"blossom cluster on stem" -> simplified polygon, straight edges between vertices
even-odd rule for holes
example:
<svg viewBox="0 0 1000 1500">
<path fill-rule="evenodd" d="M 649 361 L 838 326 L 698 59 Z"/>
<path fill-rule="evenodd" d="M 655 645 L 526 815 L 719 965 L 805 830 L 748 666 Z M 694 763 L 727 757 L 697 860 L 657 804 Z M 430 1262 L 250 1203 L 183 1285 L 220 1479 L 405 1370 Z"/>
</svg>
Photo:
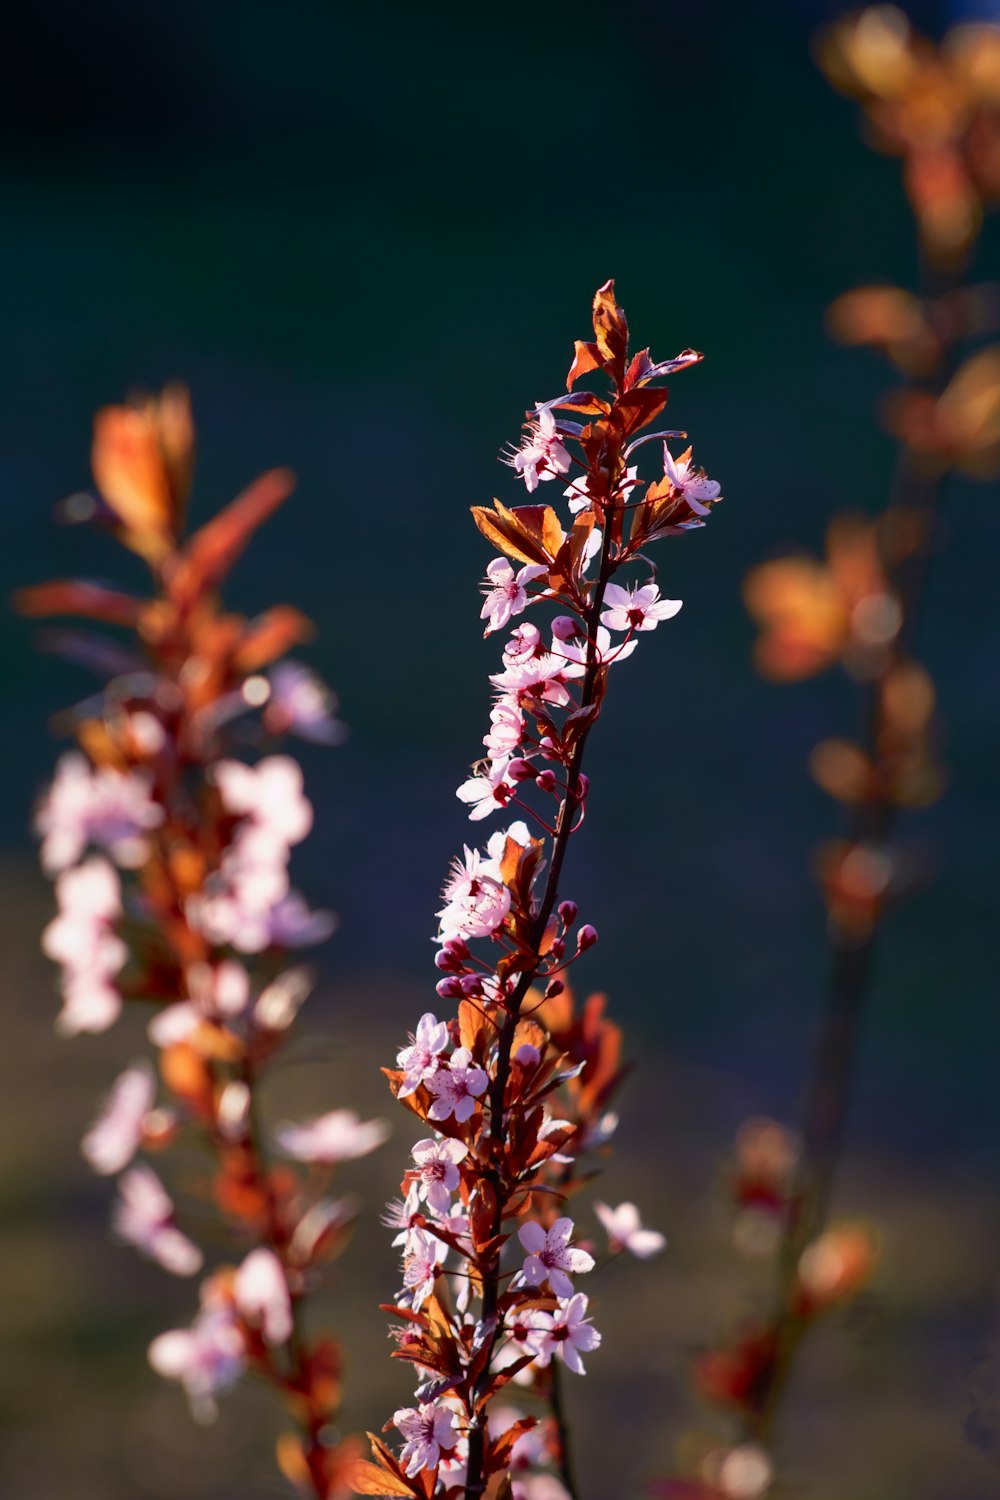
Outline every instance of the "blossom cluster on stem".
<svg viewBox="0 0 1000 1500">
<path fill-rule="evenodd" d="M 354 1209 L 329 1191 L 334 1168 L 381 1145 L 387 1128 L 343 1110 L 264 1131 L 258 1108 L 259 1078 L 285 1044 L 312 983 L 297 954 L 333 931 L 332 915 L 311 909 L 289 880 L 290 854 L 311 829 L 313 816 L 298 763 L 275 745 L 287 733 L 329 745 L 343 737 L 333 695 L 305 665 L 281 658 L 312 631 L 304 615 L 284 605 L 250 620 L 223 609 L 218 588 L 254 532 L 292 490 L 290 474 L 267 473 L 196 532 L 181 534 L 195 438 L 186 393 L 176 387 L 136 407 L 111 407 L 97 415 L 93 453 L 98 518 L 149 565 L 153 589 L 147 599 L 81 580 L 59 580 L 22 591 L 18 603 L 28 615 L 73 615 L 128 631 L 124 647 L 88 630 L 59 635 L 71 659 L 114 670 L 106 689 L 68 714 L 78 747 L 64 754 L 36 813 L 43 867 L 54 878 L 58 913 L 44 930 L 43 949 L 61 968 L 61 1033 L 103 1033 L 130 1004 L 152 1011 L 146 1031 L 157 1062 L 141 1057 L 115 1081 L 81 1148 L 96 1173 L 118 1178 L 113 1233 L 171 1274 L 191 1278 L 206 1268 L 206 1255 L 160 1176 L 172 1141 L 195 1134 L 209 1147 L 210 1171 L 199 1197 L 213 1202 L 234 1261 L 213 1266 L 201 1285 L 198 1311 L 190 1327 L 161 1333 L 148 1350 L 153 1370 L 182 1386 L 198 1419 L 212 1417 L 219 1394 L 246 1372 L 262 1376 L 278 1390 L 299 1426 L 279 1441 L 279 1462 L 289 1480 L 319 1500 L 344 1494 L 354 1444 L 328 1436 L 339 1402 L 340 1349 L 331 1337 L 306 1333 L 302 1312 L 325 1262 L 341 1250 Z"/>
<path fill-rule="evenodd" d="M 668 402 L 661 379 L 699 361 L 694 350 L 657 364 L 645 350 L 630 357 L 626 320 L 609 281 L 594 297 L 594 341 L 577 343 L 565 394 L 536 405 L 508 462 L 531 497 L 527 505 L 472 509 L 478 529 L 500 554 L 486 569 L 481 614 L 486 636 L 506 631 L 482 757 L 456 791 L 473 824 L 497 816 L 502 826 L 455 857 L 444 886 L 436 933 L 437 1005 L 422 1016 L 387 1076 L 395 1097 L 419 1119 L 423 1132 L 386 1218 L 402 1256 L 401 1283 L 394 1302 L 396 1357 L 414 1364 L 417 1380 L 414 1406 L 399 1409 L 386 1427 L 402 1446 L 372 1438 L 372 1461 L 359 1464 L 353 1480 L 360 1493 L 475 1498 L 511 1474 L 515 1495 L 573 1492 L 558 1384 L 562 1370 L 582 1375 L 602 1344 L 585 1289 L 596 1248 L 563 1204 L 583 1183 L 582 1158 L 608 1141 L 616 1120 L 606 1106 L 621 1077 L 620 1035 L 595 995 L 578 1008 L 566 976 L 599 935 L 559 889 L 568 842 L 585 818 L 590 787 L 582 768 L 586 740 L 602 712 L 609 680 L 651 632 L 677 614 L 681 602 L 662 597 L 646 547 L 704 526 L 720 488 L 694 466 L 691 452 L 670 449 L 685 434 L 650 429 Z M 653 1253 L 664 1242 L 642 1226 L 634 1204 L 605 1210 L 611 1252 Z M 552 1417 L 518 1413 L 499 1425 L 495 1398 L 513 1381 L 551 1408 Z M 662 447 L 663 470 L 643 489 L 637 455 L 652 438 Z M 537 490 L 556 479 L 563 493 L 564 510 L 533 502 Z M 515 1476 L 515 1453 L 532 1438 L 532 1476 Z M 610 380 L 609 396 L 578 388 L 576 381 L 593 372 Z"/>
</svg>

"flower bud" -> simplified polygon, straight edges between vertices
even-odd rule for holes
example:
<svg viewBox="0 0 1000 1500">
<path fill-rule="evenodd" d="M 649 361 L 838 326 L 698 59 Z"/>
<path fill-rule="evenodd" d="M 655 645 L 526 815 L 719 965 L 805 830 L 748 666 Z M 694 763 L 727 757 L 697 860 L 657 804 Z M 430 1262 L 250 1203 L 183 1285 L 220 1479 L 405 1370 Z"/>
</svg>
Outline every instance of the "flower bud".
<svg viewBox="0 0 1000 1500">
<path fill-rule="evenodd" d="M 563 958 L 565 951 L 565 942 L 560 938 L 553 941 L 546 956 L 557 963 Z"/>
<path fill-rule="evenodd" d="M 464 975 L 459 982 L 461 987 L 462 993 L 465 997 L 471 997 L 482 993 L 482 980 L 480 975 L 473 973 Z"/>
<path fill-rule="evenodd" d="M 545 769 L 537 774 L 536 783 L 540 790 L 547 792 L 555 791 L 556 785 L 555 773 L 549 769 Z"/>
<path fill-rule="evenodd" d="M 582 952 L 591 947 L 598 941 L 598 934 L 596 928 L 590 924 L 586 924 L 579 929 L 578 938 L 578 951 Z"/>
<path fill-rule="evenodd" d="M 438 982 L 434 988 L 439 997 L 446 999 L 461 998 L 462 992 L 461 981 L 454 977 L 448 977 Z"/>
<path fill-rule="evenodd" d="M 879 1239 L 873 1228 L 866 1223 L 845 1223 L 831 1226 L 807 1247 L 800 1259 L 798 1269 L 799 1310 L 804 1316 L 822 1312 L 853 1297 L 869 1280 L 877 1262 L 879 1251 Z"/>
<path fill-rule="evenodd" d="M 565 988 L 564 982 L 560 979 L 553 979 L 546 987 L 544 993 L 546 999 L 554 999 L 564 992 Z"/>
<path fill-rule="evenodd" d="M 528 761 L 522 758 L 518 758 L 511 761 L 508 767 L 507 774 L 510 780 L 515 781 L 533 779 L 537 774 L 533 765 Z"/>
<path fill-rule="evenodd" d="M 514 1056 L 514 1061 L 526 1070 L 537 1067 L 541 1059 L 541 1054 L 535 1046 L 526 1042 L 521 1044 Z"/>
<path fill-rule="evenodd" d="M 576 920 L 578 913 L 578 904 L 571 900 L 563 900 L 559 905 L 557 909 L 559 916 L 566 927 L 571 926 Z"/>
<path fill-rule="evenodd" d="M 434 962 L 439 969 L 452 973 L 460 970 L 464 962 L 469 956 L 469 950 L 465 942 L 459 938 L 453 938 L 445 941 L 435 955 Z"/>
<path fill-rule="evenodd" d="M 577 622 L 567 615 L 561 615 L 552 620 L 552 632 L 555 639 L 563 641 L 568 641 L 574 638 L 578 633 L 578 627 Z"/>
</svg>

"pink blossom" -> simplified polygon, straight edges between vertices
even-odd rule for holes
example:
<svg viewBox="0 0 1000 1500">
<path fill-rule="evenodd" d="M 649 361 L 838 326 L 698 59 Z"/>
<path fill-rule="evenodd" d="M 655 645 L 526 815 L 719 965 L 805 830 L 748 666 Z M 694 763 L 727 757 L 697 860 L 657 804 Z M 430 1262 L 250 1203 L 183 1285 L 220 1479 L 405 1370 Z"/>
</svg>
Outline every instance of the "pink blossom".
<svg viewBox="0 0 1000 1500">
<path fill-rule="evenodd" d="M 587 640 L 579 639 L 558 643 L 558 650 L 564 658 L 562 668 L 564 676 L 568 679 L 582 678 L 586 673 L 589 647 Z M 635 650 L 637 643 L 634 639 L 613 646 L 610 632 L 603 626 L 599 626 L 595 636 L 596 659 L 602 666 L 627 659 Z"/>
<path fill-rule="evenodd" d="M 481 820 L 498 809 L 506 806 L 516 790 L 516 784 L 507 779 L 509 760 L 506 756 L 494 760 L 478 774 L 466 780 L 456 791 L 456 796 L 470 807 L 469 820 Z"/>
<path fill-rule="evenodd" d="M 148 1167 L 141 1165 L 130 1169 L 119 1181 L 120 1198 L 113 1215 L 113 1228 L 120 1238 L 131 1244 L 173 1274 L 183 1276 L 192 1275 L 200 1269 L 203 1259 L 201 1250 L 176 1227 L 173 1203 L 156 1174 Z"/>
<path fill-rule="evenodd" d="M 292 1308 L 287 1280 L 280 1261 L 272 1248 L 260 1247 L 249 1254 L 238 1269 L 234 1282 L 234 1295 L 237 1309 L 244 1320 L 252 1326 L 260 1326 L 266 1343 L 273 1346 L 285 1343 L 291 1336 L 293 1327 Z"/>
<path fill-rule="evenodd" d="M 544 565 L 526 565 L 520 568 L 516 574 L 508 561 L 502 557 L 491 560 L 486 571 L 486 580 L 483 590 L 485 597 L 480 618 L 487 621 L 484 636 L 503 628 L 512 617 L 522 613 L 528 603 L 527 584 L 548 574 L 548 568 Z"/>
<path fill-rule="evenodd" d="M 503 649 L 504 660 L 512 664 L 522 663 L 536 653 L 540 646 L 541 636 L 538 627 L 529 622 L 525 622 L 513 631 Z"/>
<path fill-rule="evenodd" d="M 683 497 L 697 516 L 708 516 L 710 506 L 704 502 L 714 502 L 720 496 L 721 486 L 718 482 L 707 479 L 703 471 L 694 466 L 690 447 L 675 461 L 665 441 L 663 448 L 664 458 L 664 476 Z"/>
<path fill-rule="evenodd" d="M 571 458 L 563 443 L 554 415 L 549 408 L 536 408 L 536 416 L 525 424 L 527 431 L 520 447 L 507 462 L 522 476 L 529 494 L 535 490 L 540 480 L 549 480 L 568 473 L 571 466 Z"/>
<path fill-rule="evenodd" d="M 399 1231 L 392 1241 L 393 1247 L 404 1247 L 404 1253 L 410 1254 L 411 1237 L 416 1228 L 415 1220 L 418 1215 L 422 1215 L 419 1183 L 413 1182 L 408 1189 L 405 1199 L 394 1199 L 389 1202 L 380 1218 L 382 1225 Z"/>
<path fill-rule="evenodd" d="M 408 1233 L 404 1253 L 403 1279 L 405 1291 L 411 1295 L 413 1311 L 418 1311 L 426 1299 L 433 1292 L 435 1280 L 441 1269 L 441 1243 L 424 1231 L 416 1228 Z"/>
<path fill-rule="evenodd" d="M 195 1418 L 203 1422 L 213 1420 L 217 1414 L 215 1394 L 235 1383 L 244 1368 L 244 1341 L 232 1306 L 221 1299 L 213 1298 L 203 1290 L 203 1306 L 191 1328 L 169 1331 L 155 1338 L 149 1347 L 148 1358 L 154 1371 L 165 1378 L 178 1380 L 183 1384 Z"/>
<path fill-rule="evenodd" d="M 625 631 L 629 630 L 652 631 L 660 621 L 671 618 L 678 613 L 683 601 L 661 599 L 658 587 L 652 583 L 636 588 L 627 589 L 610 582 L 606 587 L 604 596 L 607 607 L 602 611 L 601 620 L 604 625 L 614 630 Z"/>
<path fill-rule="evenodd" d="M 293 1023 L 302 1005 L 308 997 L 313 987 L 313 980 L 308 969 L 303 966 L 295 966 L 277 975 L 261 992 L 253 1009 L 253 1023 L 261 1029 L 273 1032 L 285 1031 Z"/>
<path fill-rule="evenodd" d="M 342 743 L 346 736 L 346 727 L 334 717 L 337 704 L 336 696 L 310 669 L 298 662 L 285 660 L 269 672 L 270 695 L 264 714 L 265 725 L 273 734 L 291 732 L 309 741 L 332 745 Z"/>
<path fill-rule="evenodd" d="M 589 507 L 592 503 L 589 488 L 588 477 L 583 475 L 564 490 L 564 496 L 569 502 L 569 510 L 575 514 Z M 623 480 L 615 492 L 614 498 L 617 503 L 622 503 L 639 484 L 638 467 L 629 467 Z"/>
<path fill-rule="evenodd" d="M 56 1019 L 56 1029 L 64 1036 L 105 1031 L 116 1021 L 121 1011 L 121 995 L 117 986 L 102 972 L 78 969 L 65 971 L 61 985 L 64 1006 Z"/>
<path fill-rule="evenodd" d="M 36 829 L 43 837 L 41 856 L 43 866 L 49 873 L 65 869 L 76 862 L 90 843 L 104 848 L 121 865 L 131 868 L 143 863 L 149 848 L 144 832 L 161 824 L 164 810 L 151 799 L 151 778 L 143 771 L 120 772 L 109 768 L 92 768 L 82 755 L 72 751 L 60 758 L 52 784 L 36 815 Z"/>
<path fill-rule="evenodd" d="M 457 1048 L 447 1064 L 440 1067 L 427 1082 L 428 1089 L 435 1096 L 428 1117 L 439 1122 L 453 1115 L 457 1123 L 463 1123 L 469 1119 L 475 1109 L 475 1100 L 485 1092 L 489 1079 L 484 1069 L 472 1063 L 472 1053 L 466 1048 Z"/>
<path fill-rule="evenodd" d="M 252 830 L 264 839 L 288 847 L 301 841 L 309 832 L 313 818 L 311 803 L 304 797 L 301 768 L 290 756 L 276 755 L 261 759 L 254 768 L 233 760 L 218 761 L 214 768 L 214 778 L 228 812 L 250 819 Z"/>
<path fill-rule="evenodd" d="M 524 733 L 524 721 L 516 696 L 509 694 L 501 694 L 490 713 L 491 728 L 483 740 L 491 759 L 510 757 L 521 744 Z"/>
<path fill-rule="evenodd" d="M 443 1453 L 449 1453 L 455 1448 L 459 1436 L 454 1425 L 454 1413 L 444 1405 L 422 1404 L 417 1408 L 399 1409 L 393 1415 L 393 1423 L 406 1440 L 400 1454 L 400 1462 L 406 1474 L 413 1477 L 425 1469 L 432 1470 L 439 1465 Z"/>
<path fill-rule="evenodd" d="M 298 891 L 287 891 L 287 877 L 282 864 L 241 866 L 238 859 L 227 859 L 225 875 L 210 882 L 205 893 L 188 902 L 187 914 L 191 923 L 216 945 L 230 945 L 244 953 L 259 953 L 270 947 L 295 948 L 322 942 L 335 930 L 336 920 L 331 912 L 310 910 Z"/>
<path fill-rule="evenodd" d="M 608 1111 L 594 1123 L 585 1134 L 581 1142 L 581 1150 L 590 1150 L 599 1148 L 611 1140 L 617 1129 L 619 1122 L 619 1117 L 614 1111 Z"/>
<path fill-rule="evenodd" d="M 104 1031 L 117 1019 L 121 1009 L 121 995 L 112 981 L 127 960 L 128 950 L 114 930 L 114 924 L 121 914 L 120 877 L 104 857 L 92 856 L 77 867 L 60 873 L 55 885 L 59 914 L 45 928 L 41 945 L 45 954 L 63 966 L 62 988 L 64 1007 L 56 1025 L 64 1034 Z"/>
<path fill-rule="evenodd" d="M 512 695 L 517 699 L 540 700 L 561 708 L 567 706 L 571 700 L 564 683 L 566 663 L 563 655 L 544 651 L 540 656 L 533 656 L 518 662 L 508 661 L 508 665 L 501 672 L 491 675 L 490 682 L 503 693 Z"/>
<path fill-rule="evenodd" d="M 425 1013 L 420 1019 L 415 1033 L 411 1034 L 411 1045 L 402 1049 L 397 1055 L 397 1063 L 405 1075 L 396 1097 L 404 1098 L 413 1093 L 437 1071 L 441 1054 L 449 1047 L 449 1036 L 447 1023 L 438 1021 L 432 1013 Z"/>
<path fill-rule="evenodd" d="M 442 1453 L 438 1476 L 440 1485 L 447 1489 L 459 1488 L 464 1491 L 466 1487 L 468 1458 L 468 1437 L 464 1434 L 459 1434 L 454 1451 L 450 1454 Z M 467 1290 L 469 1283 L 467 1279 L 462 1284 Z"/>
<path fill-rule="evenodd" d="M 363 1123 L 355 1112 L 347 1109 L 338 1109 L 299 1124 L 286 1124 L 275 1130 L 275 1137 L 282 1149 L 292 1158 L 303 1161 L 332 1164 L 363 1157 L 378 1148 L 389 1137 L 389 1128 L 381 1119 Z"/>
<path fill-rule="evenodd" d="M 113 1084 L 99 1116 L 82 1140 L 81 1150 L 94 1171 L 102 1175 L 116 1174 L 129 1164 L 142 1141 L 144 1121 L 154 1102 L 156 1087 L 154 1076 L 148 1063 L 143 1061 L 135 1064 L 120 1075 Z"/>
<path fill-rule="evenodd" d="M 298 891 L 292 890 L 275 905 L 269 916 L 269 946 L 292 948 L 311 946 L 325 941 L 336 930 L 337 920 L 334 914 L 328 911 L 311 909 Z"/>
<path fill-rule="evenodd" d="M 573 1285 L 568 1273 L 581 1274 L 593 1269 L 595 1259 L 587 1252 L 569 1244 L 574 1225 L 570 1218 L 559 1218 L 547 1232 L 534 1220 L 526 1221 L 519 1230 L 519 1240 L 527 1253 L 520 1275 L 528 1286 L 539 1286 L 547 1279 L 554 1294 L 562 1299 L 573 1295 Z"/>
<path fill-rule="evenodd" d="M 484 871 L 480 853 L 465 846 L 464 859 L 458 858 L 453 862 L 452 871 L 443 891 L 448 904 L 437 913 L 440 920 L 440 935 L 443 940 L 458 938 L 472 939 L 490 936 L 504 921 L 511 906 L 511 895 L 505 886 Z"/>
<path fill-rule="evenodd" d="M 187 973 L 191 999 L 167 1006 L 154 1017 L 148 1027 L 148 1035 L 155 1044 L 164 1047 L 187 1039 L 203 1021 L 226 1023 L 245 1013 L 250 997 L 250 982 L 246 969 L 236 960 L 222 960 L 218 965 L 200 964 L 192 966 Z"/>
<path fill-rule="evenodd" d="M 547 1364 L 553 1355 L 558 1355 L 573 1373 L 584 1374 L 585 1370 L 580 1354 L 599 1348 L 602 1336 L 586 1316 L 588 1300 L 584 1294 L 577 1293 L 567 1301 L 561 1302 L 553 1312 L 531 1311 L 522 1317 L 529 1331 L 525 1342 L 536 1352 L 540 1362 Z"/>
<path fill-rule="evenodd" d="M 419 1170 L 419 1194 L 435 1213 L 444 1215 L 449 1212 L 451 1205 L 451 1196 L 458 1187 L 461 1180 L 457 1165 L 468 1155 L 468 1148 L 459 1141 L 449 1139 L 437 1140 L 429 1138 L 417 1142 L 412 1149 L 412 1156 Z"/>
<path fill-rule="evenodd" d="M 595 1202 L 594 1207 L 595 1213 L 608 1234 L 610 1250 L 615 1254 L 625 1249 L 640 1259 L 649 1258 L 664 1248 L 667 1242 L 664 1234 L 643 1227 L 637 1207 L 632 1203 L 626 1202 L 612 1208 L 602 1202 Z"/>
<path fill-rule="evenodd" d="M 571 1500 L 569 1493 L 558 1479 L 551 1473 L 517 1474 L 512 1481 L 512 1500 Z"/>
</svg>

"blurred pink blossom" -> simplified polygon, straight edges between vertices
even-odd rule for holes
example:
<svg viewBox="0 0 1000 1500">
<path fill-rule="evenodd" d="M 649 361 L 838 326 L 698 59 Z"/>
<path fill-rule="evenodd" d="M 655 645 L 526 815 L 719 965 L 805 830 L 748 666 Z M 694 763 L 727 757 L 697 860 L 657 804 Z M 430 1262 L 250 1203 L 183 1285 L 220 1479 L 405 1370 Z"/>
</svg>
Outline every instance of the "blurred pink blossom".
<svg viewBox="0 0 1000 1500">
<path fill-rule="evenodd" d="M 155 1079 L 150 1064 L 140 1061 L 121 1074 L 113 1083 L 100 1114 L 83 1139 L 80 1149 L 94 1171 L 102 1175 L 116 1174 L 128 1165 L 142 1141 L 144 1121 L 154 1102 L 156 1089 Z"/>
<path fill-rule="evenodd" d="M 390 1136 L 389 1128 L 385 1122 L 378 1120 L 363 1123 L 355 1112 L 347 1109 L 337 1109 L 299 1124 L 286 1124 L 275 1129 L 275 1139 L 291 1158 L 303 1161 L 332 1164 L 362 1157 L 377 1149 Z"/>
<path fill-rule="evenodd" d="M 129 1170 L 119 1181 L 120 1197 L 113 1214 L 113 1228 L 120 1238 L 131 1244 L 172 1274 L 186 1276 L 194 1274 L 201 1268 L 203 1257 L 201 1250 L 176 1226 L 173 1203 L 156 1174 L 148 1166 L 140 1165 Z"/>
<path fill-rule="evenodd" d="M 284 1344 L 291 1336 L 293 1327 L 292 1306 L 286 1276 L 276 1252 L 267 1247 L 260 1247 L 251 1252 L 243 1261 L 236 1274 L 234 1285 L 234 1293 L 237 1310 L 247 1323 L 261 1328 L 265 1342 L 270 1345 Z"/>
</svg>

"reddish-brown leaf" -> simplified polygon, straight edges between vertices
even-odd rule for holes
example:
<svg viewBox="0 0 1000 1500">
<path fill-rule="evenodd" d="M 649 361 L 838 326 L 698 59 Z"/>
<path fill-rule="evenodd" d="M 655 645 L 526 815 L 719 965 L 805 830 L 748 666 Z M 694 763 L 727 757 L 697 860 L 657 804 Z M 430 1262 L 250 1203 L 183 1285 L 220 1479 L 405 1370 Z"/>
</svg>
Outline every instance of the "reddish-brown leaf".
<svg viewBox="0 0 1000 1500">
<path fill-rule="evenodd" d="M 625 373 L 623 384 L 625 391 L 630 390 L 645 378 L 652 367 L 652 363 L 649 357 L 649 352 L 648 348 L 637 353 L 630 362 Z"/>
<path fill-rule="evenodd" d="M 567 390 L 571 391 L 576 380 L 590 371 L 601 368 L 603 363 L 598 346 L 594 343 L 577 340 L 574 345 L 574 358 L 567 376 Z"/>
<path fill-rule="evenodd" d="M 485 1176 L 476 1185 L 469 1199 L 469 1217 L 471 1234 L 474 1245 L 479 1252 L 492 1240 L 495 1232 L 497 1205 L 496 1193 Z"/>
<path fill-rule="evenodd" d="M 486 1474 L 508 1467 L 510 1453 L 516 1441 L 527 1432 L 533 1429 L 538 1423 L 538 1418 L 531 1416 L 520 1418 L 511 1424 L 496 1440 L 491 1442 L 488 1449 L 486 1461 Z"/>
<path fill-rule="evenodd" d="M 171 598 L 181 608 L 188 607 L 204 592 L 215 588 L 223 579 L 245 548 L 256 530 L 293 491 L 295 479 L 288 469 L 274 469 L 260 476 L 239 496 L 191 537 L 170 574 L 168 589 Z"/>
<path fill-rule="evenodd" d="M 135 628 L 144 607 L 144 602 L 121 592 L 82 580 L 55 580 L 21 589 L 14 594 L 13 607 L 21 614 L 31 617 L 41 617 L 51 615 L 78 615 L 129 628 Z"/>
<path fill-rule="evenodd" d="M 282 605 L 273 607 L 249 623 L 233 656 L 233 668 L 239 672 L 253 672 L 275 660 L 294 645 L 310 639 L 316 631 L 312 623 L 304 614 L 290 606 Z"/>
<path fill-rule="evenodd" d="M 663 410 L 667 403 L 668 393 L 665 387 L 640 387 L 622 396 L 615 407 L 616 417 L 620 424 L 623 437 L 629 437 L 654 420 Z"/>
</svg>

